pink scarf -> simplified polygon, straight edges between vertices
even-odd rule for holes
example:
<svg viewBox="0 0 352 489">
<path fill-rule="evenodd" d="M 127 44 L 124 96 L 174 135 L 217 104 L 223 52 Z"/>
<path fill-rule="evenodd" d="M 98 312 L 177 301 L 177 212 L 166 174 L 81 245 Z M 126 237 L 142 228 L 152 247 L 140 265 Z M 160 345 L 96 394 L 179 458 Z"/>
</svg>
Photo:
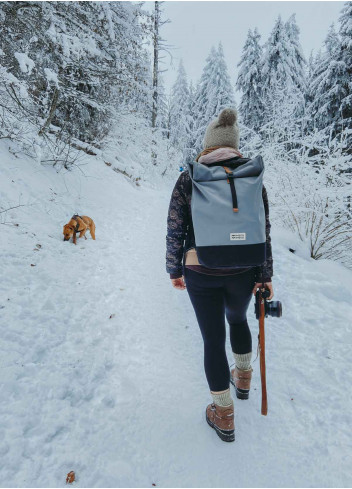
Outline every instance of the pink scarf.
<svg viewBox="0 0 352 489">
<path fill-rule="evenodd" d="M 233 148 L 229 147 L 221 147 L 219 148 L 214 150 L 208 153 L 201 156 L 198 160 L 198 162 L 204 164 L 208 164 L 219 161 L 225 160 L 235 156 L 239 156 L 242 157 L 242 154 L 237 150 Z"/>
</svg>

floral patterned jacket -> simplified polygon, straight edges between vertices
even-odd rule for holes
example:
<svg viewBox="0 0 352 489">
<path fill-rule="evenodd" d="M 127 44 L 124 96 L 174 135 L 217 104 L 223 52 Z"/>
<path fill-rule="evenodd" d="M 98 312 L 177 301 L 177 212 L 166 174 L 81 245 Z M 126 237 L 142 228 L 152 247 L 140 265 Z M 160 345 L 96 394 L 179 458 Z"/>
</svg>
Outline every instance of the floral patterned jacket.
<svg viewBox="0 0 352 489">
<path fill-rule="evenodd" d="M 192 182 L 188 170 L 182 172 L 177 181 L 173 190 L 168 211 L 166 245 L 166 270 L 170 275 L 171 278 L 177 278 L 183 276 L 183 262 L 185 253 L 190 249 L 195 247 L 195 244 L 191 212 Z M 273 275 L 273 264 L 270 231 L 271 226 L 269 218 L 269 207 L 267 193 L 264 184 L 262 193 L 266 219 L 266 262 L 261 266 L 256 267 L 256 281 L 261 281 L 270 282 Z"/>
</svg>

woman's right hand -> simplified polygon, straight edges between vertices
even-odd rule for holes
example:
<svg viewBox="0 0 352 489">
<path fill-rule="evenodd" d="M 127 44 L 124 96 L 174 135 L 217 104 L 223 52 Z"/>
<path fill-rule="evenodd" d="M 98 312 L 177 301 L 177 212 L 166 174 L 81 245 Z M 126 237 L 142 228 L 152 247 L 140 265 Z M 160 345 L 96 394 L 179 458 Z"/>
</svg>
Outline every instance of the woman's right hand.
<svg viewBox="0 0 352 489">
<path fill-rule="evenodd" d="M 183 275 L 182 277 L 174 279 L 171 279 L 172 286 L 177 289 L 182 290 L 186 289 L 186 286 Z"/>
<path fill-rule="evenodd" d="M 272 287 L 272 282 L 265 282 L 264 284 L 264 288 L 269 290 L 270 294 L 267 300 L 271 300 L 274 295 L 273 286 Z M 256 283 L 252 291 L 253 295 L 257 295 L 256 294 L 257 289 L 262 289 L 263 282 L 257 282 Z"/>
</svg>

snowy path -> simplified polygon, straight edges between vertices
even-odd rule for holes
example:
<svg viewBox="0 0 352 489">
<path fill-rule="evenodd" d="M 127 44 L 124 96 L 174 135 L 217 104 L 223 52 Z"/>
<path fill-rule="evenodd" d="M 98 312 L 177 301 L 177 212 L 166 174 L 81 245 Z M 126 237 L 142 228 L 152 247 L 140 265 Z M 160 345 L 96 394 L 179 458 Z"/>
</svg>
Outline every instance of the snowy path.
<svg viewBox="0 0 352 489">
<path fill-rule="evenodd" d="M 67 472 L 76 471 L 77 487 L 169 487 L 345 487 L 351 486 L 352 445 L 349 431 L 352 421 L 350 396 L 351 376 L 351 273 L 337 264 L 308 260 L 292 254 L 280 243 L 280 233 L 273 233 L 275 299 L 283 301 L 284 318 L 267 320 L 267 370 L 269 413 L 267 417 L 260 416 L 259 360 L 253 362 L 254 380 L 249 402 L 235 401 L 236 443 L 224 444 L 204 421 L 204 410 L 210 399 L 203 369 L 203 345 L 187 293 L 173 290 L 164 269 L 166 215 L 170 189 L 135 188 L 108 168 L 90 169 L 92 178 L 84 180 L 79 188 L 73 174 L 57 184 L 54 200 L 38 196 L 35 186 L 49 188 L 48 181 L 55 178 L 48 169 L 39 176 L 31 167 L 16 171 L 8 165 L 1 175 L 7 180 L 6 197 L 11 196 L 11 179 L 22 186 L 29 202 L 33 198 L 34 206 L 13 211 L 6 219 L 21 223 L 19 227 L 1 226 L 6 240 L 1 259 L 1 337 L 0 478 L 2 487 L 64 487 Z M 83 210 L 97 221 L 97 240 L 80 241 L 76 247 L 61 240 L 62 215 Z M 251 302 L 248 314 L 256 347 L 257 326 Z M 40 251 L 33 251 L 37 244 L 41 244 Z M 228 358 L 232 360 L 228 343 Z"/>
</svg>

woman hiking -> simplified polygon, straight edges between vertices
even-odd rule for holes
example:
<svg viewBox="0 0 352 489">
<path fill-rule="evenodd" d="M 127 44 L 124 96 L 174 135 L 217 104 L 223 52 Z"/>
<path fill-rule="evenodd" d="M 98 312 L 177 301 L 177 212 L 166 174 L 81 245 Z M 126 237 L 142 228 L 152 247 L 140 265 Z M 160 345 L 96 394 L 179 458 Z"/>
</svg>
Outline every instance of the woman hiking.
<svg viewBox="0 0 352 489">
<path fill-rule="evenodd" d="M 261 186 L 265 213 L 266 249 L 266 262 L 261 266 L 216 269 L 203 266 L 198 262 L 191 211 L 192 183 L 188 170 L 181 172 L 173 190 L 169 207 L 167 225 L 167 236 L 166 269 L 169 274 L 173 287 L 180 290 L 187 290 L 197 318 L 204 344 L 204 368 L 213 402 L 206 407 L 206 420 L 223 441 L 234 441 L 234 404 L 230 391 L 230 383 L 234 385 L 237 398 L 248 399 L 252 374 L 251 360 L 252 356 L 252 339 L 246 316 L 251 297 L 263 283 L 270 292 L 269 301 L 273 296 L 271 278 L 273 274 L 273 265 L 271 245 L 268 197 L 265 186 Z M 208 165 L 242 155 L 239 151 L 239 128 L 237 122 L 237 112 L 232 109 L 224 109 L 207 127 L 203 143 L 204 150 L 195 158 L 200 164 Z M 230 371 L 225 348 L 226 336 L 225 315 L 230 327 L 230 342 L 235 362 Z"/>
</svg>

